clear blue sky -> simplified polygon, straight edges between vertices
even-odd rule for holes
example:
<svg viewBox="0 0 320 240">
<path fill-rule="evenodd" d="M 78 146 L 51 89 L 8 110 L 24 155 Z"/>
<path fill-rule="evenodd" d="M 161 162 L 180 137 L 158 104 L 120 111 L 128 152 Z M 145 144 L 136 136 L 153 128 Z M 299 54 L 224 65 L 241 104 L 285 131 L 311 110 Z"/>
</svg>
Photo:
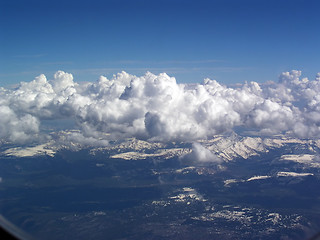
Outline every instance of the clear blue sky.
<svg viewBox="0 0 320 240">
<path fill-rule="evenodd" d="M 209 1 L 197 0 L 126 0 L 104 1 L 90 0 L 86 1 L 76 0 L 37 1 L 27 0 L 1 0 L 0 7 L 0 87 L 23 81 L 29 81 L 43 72 L 50 79 L 55 71 L 62 70 L 72 73 L 77 81 L 95 81 L 101 74 L 109 77 L 122 70 L 132 74 L 141 75 L 148 71 L 155 73 L 165 72 L 176 77 L 178 82 L 200 82 L 207 77 L 226 84 L 235 82 L 276 80 L 280 72 L 295 69 L 303 71 L 304 76 L 312 78 L 320 71 L 320 1 L 302 0 L 213 0 Z"/>
</svg>

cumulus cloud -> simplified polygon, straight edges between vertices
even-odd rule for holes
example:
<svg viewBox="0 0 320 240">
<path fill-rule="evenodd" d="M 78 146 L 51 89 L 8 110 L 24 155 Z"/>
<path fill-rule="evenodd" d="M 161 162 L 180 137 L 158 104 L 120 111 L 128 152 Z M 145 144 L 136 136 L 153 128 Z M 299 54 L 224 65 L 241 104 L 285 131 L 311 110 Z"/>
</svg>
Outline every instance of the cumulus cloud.
<svg viewBox="0 0 320 240">
<path fill-rule="evenodd" d="M 7 142 L 22 143 L 28 140 L 32 140 L 32 138 L 37 137 L 37 133 L 39 132 L 39 120 L 33 116 L 29 114 L 24 114 L 19 116 L 11 109 L 7 106 L 0 106 L 0 137 L 2 140 L 2 142 Z"/>
<path fill-rule="evenodd" d="M 175 79 L 164 73 L 156 75 L 149 72 L 139 77 L 123 72 L 117 74 L 111 79 L 101 76 L 96 82 L 78 83 L 74 81 L 72 74 L 59 71 L 49 80 L 43 75 L 36 77 L 33 81 L 20 83 L 19 87 L 13 90 L 0 88 L 0 137 L 3 141 L 17 143 L 34 141 L 42 137 L 45 133 L 40 131 L 43 121 L 73 119 L 77 125 L 80 132 L 69 136 L 69 140 L 89 145 L 105 145 L 109 141 L 129 137 L 155 141 L 191 141 L 208 138 L 215 134 L 219 134 L 239 126 L 246 128 L 254 129 L 261 134 L 276 134 L 285 132 L 304 138 L 316 138 L 320 132 L 320 74 L 313 80 L 301 77 L 301 72 L 295 70 L 281 74 L 278 83 L 260 84 L 253 82 L 244 84 L 235 88 L 228 87 L 214 80 L 206 79 L 200 84 L 190 86 L 185 84 L 178 84 Z M 199 146 L 195 145 L 193 151 L 196 155 Z"/>
<path fill-rule="evenodd" d="M 181 157 L 182 160 L 191 161 L 203 162 L 203 163 L 207 162 L 216 163 L 221 163 L 222 161 L 219 157 L 203 146 L 199 143 L 195 142 L 192 145 L 192 152 Z"/>
</svg>

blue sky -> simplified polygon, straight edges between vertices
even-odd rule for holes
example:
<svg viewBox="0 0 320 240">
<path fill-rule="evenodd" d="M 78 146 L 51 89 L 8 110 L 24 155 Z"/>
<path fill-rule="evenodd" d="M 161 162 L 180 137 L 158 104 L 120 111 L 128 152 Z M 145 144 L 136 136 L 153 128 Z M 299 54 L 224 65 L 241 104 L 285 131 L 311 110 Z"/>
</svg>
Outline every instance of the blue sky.
<svg viewBox="0 0 320 240">
<path fill-rule="evenodd" d="M 0 86 L 6 86 L 22 81 L 30 81 L 43 72 L 50 79 L 58 69 L 72 73 L 76 81 L 95 81 L 101 74 L 109 77 L 122 70 L 132 74 L 141 75 L 148 71 L 155 73 L 165 72 L 176 77 L 178 82 L 200 82 L 207 77 L 226 84 L 247 81 L 263 82 L 276 79 L 281 72 L 295 69 L 303 71 L 303 75 L 313 79 L 317 72 L 320 72 L 319 60 L 320 52 L 320 1 L 300 0 L 270 0 L 266 1 L 260 0 L 215 0 L 209 1 L 151 0 L 83 1 L 63 0 L 51 1 L 1 0 L 0 8 Z"/>
</svg>

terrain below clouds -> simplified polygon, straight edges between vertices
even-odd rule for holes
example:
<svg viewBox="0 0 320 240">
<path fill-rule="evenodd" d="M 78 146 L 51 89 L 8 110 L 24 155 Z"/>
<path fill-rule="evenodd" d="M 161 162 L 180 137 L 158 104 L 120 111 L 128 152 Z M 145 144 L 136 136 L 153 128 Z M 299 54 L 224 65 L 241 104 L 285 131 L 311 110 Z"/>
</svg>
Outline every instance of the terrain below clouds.
<svg viewBox="0 0 320 240">
<path fill-rule="evenodd" d="M 202 140 L 194 143 L 154 142 L 140 140 L 133 138 L 116 141 L 106 146 L 70 149 L 65 146 L 57 148 L 54 141 L 31 147 L 10 147 L 0 154 L 0 206 L 1 214 L 18 227 L 38 239 L 89 239 L 93 237 L 99 239 L 139 239 L 307 239 L 319 231 L 319 205 L 320 165 L 319 160 L 320 140 L 304 140 L 279 135 L 271 138 L 245 137 L 233 133 L 216 136 L 208 140 Z"/>
</svg>

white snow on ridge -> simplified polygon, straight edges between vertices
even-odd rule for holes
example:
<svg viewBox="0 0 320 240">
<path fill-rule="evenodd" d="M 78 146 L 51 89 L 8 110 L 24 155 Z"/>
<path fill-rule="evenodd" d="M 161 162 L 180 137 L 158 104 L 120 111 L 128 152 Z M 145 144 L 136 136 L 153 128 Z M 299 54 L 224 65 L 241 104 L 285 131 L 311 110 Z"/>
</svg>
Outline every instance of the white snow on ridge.
<svg viewBox="0 0 320 240">
<path fill-rule="evenodd" d="M 196 168 L 192 166 L 193 167 L 187 167 L 180 169 L 178 169 L 174 172 L 179 173 L 183 173 L 184 174 L 189 173 L 190 170 L 194 170 Z"/>
<path fill-rule="evenodd" d="M 263 176 L 255 176 L 251 177 L 246 180 L 240 179 L 228 179 L 224 181 L 224 185 L 225 187 L 229 187 L 232 184 L 240 182 L 239 183 L 254 181 L 257 180 L 262 180 L 270 178 L 272 178 L 272 176 L 265 175 Z"/>
<path fill-rule="evenodd" d="M 258 155 L 261 153 L 265 153 L 269 151 L 269 149 L 275 148 L 279 148 L 286 144 L 290 143 L 294 143 L 305 144 L 309 142 L 303 140 L 287 138 L 283 136 L 279 137 L 280 136 L 275 136 L 275 138 L 267 138 L 263 139 L 259 137 L 241 137 L 233 133 L 230 137 L 224 137 L 221 135 L 217 136 L 213 139 L 208 141 L 203 141 L 203 143 L 209 150 L 218 154 L 220 158 L 224 159 L 225 161 L 229 161 L 237 157 L 242 157 L 240 158 L 248 159 L 249 157 Z"/>
<path fill-rule="evenodd" d="M 314 155 L 308 154 L 302 154 L 298 155 L 294 154 L 289 154 L 291 155 L 283 155 L 281 156 L 281 160 L 294 161 L 294 162 L 305 163 L 309 163 L 313 161 L 315 157 Z"/>
<path fill-rule="evenodd" d="M 111 146 L 104 148 L 109 150 L 114 149 L 131 149 L 137 151 L 139 151 L 147 149 L 155 149 L 164 148 L 164 144 L 156 142 L 149 142 L 141 140 L 134 138 L 130 138 L 125 141 L 119 144 L 114 145 L 116 146 Z"/>
<path fill-rule="evenodd" d="M 240 158 L 247 159 L 253 156 L 258 156 L 261 154 L 269 152 L 269 150 L 279 148 L 288 144 L 304 144 L 313 154 L 320 145 L 320 141 L 308 140 L 303 140 L 277 135 L 272 138 L 250 137 L 242 137 L 233 132 L 230 136 L 216 135 L 211 139 L 198 141 L 197 144 L 209 151 L 221 161 L 230 161 L 236 158 Z M 119 143 L 110 144 L 106 146 L 93 148 L 90 152 L 93 156 L 96 152 L 102 151 L 109 151 L 111 150 L 117 152 L 110 158 L 119 158 L 127 160 L 138 160 L 145 159 L 149 157 L 162 157 L 163 159 L 167 159 L 178 156 L 178 157 L 195 152 L 194 149 L 190 147 L 182 147 L 178 144 L 172 143 L 169 148 L 167 144 L 159 142 L 149 142 L 133 138 L 129 138 Z M 5 155 L 20 157 L 27 157 L 41 155 L 46 155 L 53 156 L 59 148 L 72 146 L 73 142 L 69 140 L 69 145 L 54 145 L 50 142 L 37 146 L 22 148 L 11 148 L 1 153 Z M 292 161 L 307 165 L 311 167 L 315 167 L 320 168 L 320 162 L 316 160 L 316 156 L 312 154 L 306 154 L 296 155 L 293 154 L 289 155 L 283 155 L 279 160 Z M 193 160 L 197 159 L 193 156 Z"/>
<path fill-rule="evenodd" d="M 279 177 L 301 177 L 308 176 L 312 176 L 315 174 L 311 173 L 304 173 L 288 172 L 278 172 L 277 175 Z"/>
<path fill-rule="evenodd" d="M 137 152 L 124 152 L 126 153 L 122 153 L 111 156 L 111 158 L 118 158 L 126 160 L 137 160 L 144 159 L 152 155 L 153 154 L 148 154 Z"/>
<path fill-rule="evenodd" d="M 254 150 L 249 146 L 245 144 L 248 144 L 244 141 L 238 140 L 234 140 L 222 138 L 218 140 L 213 142 L 209 142 L 205 144 L 208 149 L 213 152 L 217 153 L 219 157 L 225 160 L 229 161 L 236 157 L 241 157 L 246 159 L 247 158 L 251 156 L 256 155 L 258 154 L 256 150 Z"/>
<path fill-rule="evenodd" d="M 183 193 L 179 193 L 179 194 L 175 196 L 169 197 L 169 199 L 171 199 L 177 202 L 186 202 L 189 206 L 190 202 L 191 201 L 202 201 L 204 202 L 208 200 L 204 199 L 202 195 L 198 193 L 195 189 L 189 187 L 185 187 L 182 189 Z"/>
<path fill-rule="evenodd" d="M 247 182 L 250 181 L 259 180 L 271 178 L 271 176 L 266 175 L 264 176 L 255 176 L 250 178 L 246 180 Z"/>
<path fill-rule="evenodd" d="M 148 157 L 163 157 L 164 159 L 168 159 L 173 157 L 176 156 L 180 156 L 184 154 L 190 153 L 191 150 L 186 148 L 174 148 L 170 149 L 162 149 L 160 150 L 155 153 L 149 153 L 149 154 L 141 152 L 128 152 L 117 154 L 110 157 L 113 158 L 119 158 L 127 160 L 138 160 L 145 159 Z"/>
<path fill-rule="evenodd" d="M 52 157 L 55 155 L 56 151 L 51 148 L 49 148 L 48 144 L 47 144 L 38 145 L 38 146 L 23 148 L 18 147 L 16 148 L 12 148 L 8 149 L 3 152 L 5 155 L 19 157 L 29 157 L 41 155 L 48 155 Z"/>
<path fill-rule="evenodd" d="M 309 167 L 320 168 L 320 162 L 318 161 L 316 161 L 316 155 L 308 154 L 302 154 L 298 155 L 294 154 L 289 154 L 291 155 L 282 155 L 280 159 L 280 160 L 285 161 L 290 161 L 295 162 L 309 166 Z"/>
<path fill-rule="evenodd" d="M 221 158 L 226 161 L 230 161 L 235 158 L 240 157 L 246 159 L 252 156 L 256 156 L 262 153 L 267 153 L 271 149 L 279 148 L 284 146 L 287 144 L 300 144 L 307 145 L 310 151 L 315 152 L 314 147 L 320 147 L 320 140 L 304 140 L 293 138 L 288 137 L 281 135 L 274 136 L 273 138 L 249 137 L 241 137 L 235 134 L 234 134 L 229 137 L 225 137 L 221 135 L 215 137 L 214 139 L 206 141 L 202 141 L 202 144 L 211 151 L 217 154 Z M 288 155 L 284 155 L 281 160 L 288 160 L 306 163 L 307 161 L 314 166 L 312 167 L 320 167 L 320 163 L 313 163 L 315 156 L 311 154 L 306 154 L 302 155 Z"/>
<path fill-rule="evenodd" d="M 236 136 L 231 136 L 231 138 L 227 138 L 219 137 L 218 140 L 212 141 L 208 141 L 205 146 L 210 150 L 217 153 L 219 157 L 227 161 L 229 161 L 237 157 L 241 157 L 246 159 L 252 156 L 257 155 L 262 152 L 269 152 L 265 145 L 262 139 L 257 137 L 256 138 L 248 137 L 241 138 Z"/>
<path fill-rule="evenodd" d="M 231 184 L 239 182 L 243 182 L 243 180 L 239 179 L 241 180 L 233 179 L 228 179 L 224 181 L 224 186 L 227 187 Z"/>
<path fill-rule="evenodd" d="M 252 220 L 252 216 L 248 216 L 246 211 L 232 210 L 220 210 L 222 211 L 218 211 L 210 213 L 205 213 L 201 215 L 196 217 L 192 217 L 192 219 L 196 220 L 205 221 L 215 221 L 218 219 L 224 219 L 228 221 L 236 222 L 240 222 L 244 224 L 249 224 Z"/>
<path fill-rule="evenodd" d="M 293 143 L 299 144 L 303 144 L 312 143 L 312 140 L 303 140 L 295 138 L 289 138 L 284 136 L 280 136 L 277 138 L 269 138 L 265 139 L 264 143 L 266 146 L 275 147 L 280 147 L 286 144 Z"/>
<path fill-rule="evenodd" d="M 246 180 L 240 179 L 230 179 L 224 180 L 224 185 L 225 187 L 229 187 L 232 184 L 237 183 L 241 183 L 254 181 L 259 180 L 263 180 L 276 177 L 299 177 L 312 176 L 315 174 L 311 173 L 304 173 L 288 172 L 280 171 L 282 172 L 277 172 L 275 175 L 271 176 L 267 175 L 255 176 L 251 177 Z"/>
</svg>

